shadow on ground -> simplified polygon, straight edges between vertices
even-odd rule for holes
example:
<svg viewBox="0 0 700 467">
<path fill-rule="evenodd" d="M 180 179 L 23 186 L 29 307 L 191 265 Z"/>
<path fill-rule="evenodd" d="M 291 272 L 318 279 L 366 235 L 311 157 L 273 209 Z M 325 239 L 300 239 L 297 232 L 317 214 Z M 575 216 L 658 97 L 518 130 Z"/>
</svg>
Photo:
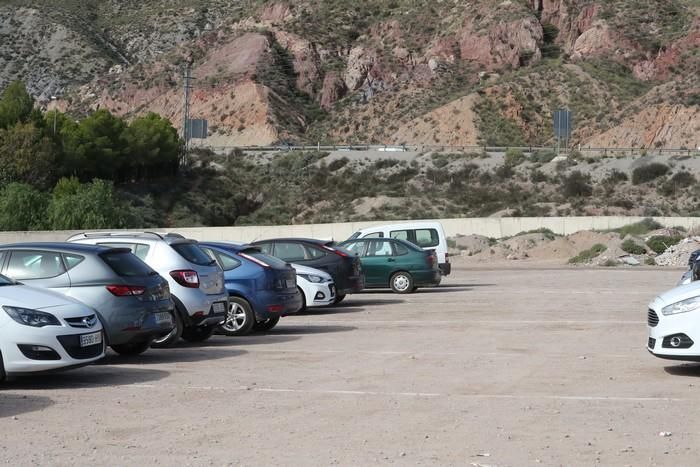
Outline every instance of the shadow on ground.
<svg viewBox="0 0 700 467">
<path fill-rule="evenodd" d="M 245 351 L 231 349 L 228 350 L 220 348 L 214 349 L 209 348 L 208 342 L 193 344 L 181 340 L 182 344 L 176 344 L 173 348 L 159 349 L 150 349 L 141 355 L 133 356 L 122 356 L 109 350 L 106 357 L 95 364 L 99 365 L 117 365 L 121 364 L 140 365 L 165 364 L 171 363 L 207 361 L 237 356 Z M 229 345 L 234 344 L 229 341 Z"/>
<path fill-rule="evenodd" d="M 700 363 L 690 363 L 673 366 L 668 366 L 663 369 L 670 374 L 676 376 L 700 377 Z"/>
<path fill-rule="evenodd" d="M 244 336 L 235 336 L 215 335 L 205 342 L 198 344 L 191 344 L 183 342 L 174 348 L 207 347 L 214 347 L 219 348 L 240 345 L 275 344 L 284 343 L 300 339 L 300 337 L 290 336 L 277 336 L 264 333 L 254 332 Z"/>
<path fill-rule="evenodd" d="M 330 333 L 347 332 L 357 330 L 357 328 L 353 326 L 323 325 L 279 325 L 272 330 L 262 333 L 258 333 L 258 335 L 262 335 L 266 337 L 273 336 L 288 336 L 314 334 L 323 334 Z"/>
<path fill-rule="evenodd" d="M 4 389 L 13 390 L 17 389 L 32 390 L 47 390 L 106 387 L 148 383 L 160 380 L 168 376 L 170 372 L 161 370 L 102 365 L 93 365 L 60 373 L 16 377 L 2 385 Z"/>
<path fill-rule="evenodd" d="M 25 413 L 41 410 L 54 404 L 53 400 L 47 397 L 41 396 L 36 396 L 13 394 L 4 394 L 0 393 L 0 419 L 7 417 L 19 415 Z"/>
</svg>

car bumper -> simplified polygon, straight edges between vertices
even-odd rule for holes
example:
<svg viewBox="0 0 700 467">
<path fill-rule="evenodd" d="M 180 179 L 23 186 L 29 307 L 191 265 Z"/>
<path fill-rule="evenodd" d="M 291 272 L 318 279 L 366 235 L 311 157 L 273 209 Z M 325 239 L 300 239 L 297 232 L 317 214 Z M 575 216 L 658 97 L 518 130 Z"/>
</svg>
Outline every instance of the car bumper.
<svg viewBox="0 0 700 467">
<path fill-rule="evenodd" d="M 439 266 L 441 272 L 443 276 L 445 276 L 450 275 L 451 271 L 451 264 L 449 263 L 440 263 Z"/>
<path fill-rule="evenodd" d="M 656 357 L 665 359 L 694 361 L 700 361 L 700 315 L 696 312 L 692 312 L 666 316 L 652 309 L 658 318 L 658 324 L 654 326 L 648 326 L 647 350 Z"/>
<path fill-rule="evenodd" d="M 263 321 L 271 318 L 290 315 L 298 312 L 301 308 L 303 303 L 301 293 L 295 289 L 294 292 L 278 292 L 266 290 L 256 292 L 254 307 L 254 312 L 258 321 Z"/>
<path fill-rule="evenodd" d="M 321 307 L 330 305 L 334 303 L 336 297 L 335 286 L 331 281 L 327 283 L 312 283 L 308 285 L 304 291 L 306 304 L 307 307 Z"/>
<path fill-rule="evenodd" d="M 100 328 L 94 329 L 85 329 L 57 327 L 54 333 L 47 332 L 47 328 L 30 328 L 26 326 L 10 324 L 3 331 L 3 336 L 11 336 L 10 340 L 5 338 L 0 344 L 4 366 L 7 374 L 25 374 L 55 371 L 89 364 L 104 357 L 106 342 L 104 331 Z M 28 347 L 36 346 L 51 349 L 54 353 L 51 359 L 43 359 L 27 356 L 19 347 L 23 345 L 26 353 Z M 102 333 L 102 343 L 84 347 L 79 346 L 80 335 L 98 333 Z M 49 352 L 41 352 L 43 356 Z"/>
<path fill-rule="evenodd" d="M 431 287 L 439 285 L 441 281 L 442 277 L 440 270 L 425 270 L 423 271 L 417 271 L 412 273 L 414 280 L 414 285 L 418 287 Z"/>
<path fill-rule="evenodd" d="M 194 326 L 217 325 L 224 321 L 228 308 L 228 293 L 208 295 L 199 289 L 187 289 L 179 286 L 178 295 L 174 295 L 176 301 L 179 301 L 187 315 L 184 319 L 187 326 Z M 224 303 L 224 312 L 214 310 L 215 303 Z"/>
<path fill-rule="evenodd" d="M 364 274 L 356 276 L 350 276 L 347 281 L 340 284 L 336 281 L 336 293 L 339 295 L 345 295 L 349 294 L 360 293 L 365 287 L 365 278 Z"/>
<path fill-rule="evenodd" d="M 133 311 L 121 314 L 115 314 L 106 324 L 108 345 L 119 345 L 123 344 L 144 342 L 169 333 L 173 328 L 175 324 L 173 315 L 174 309 L 172 302 L 170 300 L 158 307 L 150 307 L 146 310 L 141 310 Z"/>
</svg>

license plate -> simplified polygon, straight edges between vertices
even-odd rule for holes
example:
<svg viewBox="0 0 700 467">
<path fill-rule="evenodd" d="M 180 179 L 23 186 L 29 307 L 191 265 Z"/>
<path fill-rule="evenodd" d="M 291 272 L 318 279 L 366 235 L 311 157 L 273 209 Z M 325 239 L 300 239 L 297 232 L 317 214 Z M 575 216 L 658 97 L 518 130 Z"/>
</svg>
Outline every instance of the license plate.
<svg viewBox="0 0 700 467">
<path fill-rule="evenodd" d="M 226 304 L 222 302 L 215 302 L 212 307 L 213 313 L 218 314 L 227 312 L 226 311 Z"/>
<path fill-rule="evenodd" d="M 287 279 L 286 282 L 286 288 L 290 289 L 291 288 L 295 288 L 296 284 L 295 283 L 295 279 Z"/>
<path fill-rule="evenodd" d="M 102 332 L 97 332 L 95 333 L 80 335 L 80 347 L 85 347 L 103 343 L 102 342 Z"/>
<path fill-rule="evenodd" d="M 161 324 L 165 323 L 172 324 L 172 317 L 171 313 L 167 312 L 160 312 L 155 314 L 155 320 L 157 324 Z"/>
</svg>

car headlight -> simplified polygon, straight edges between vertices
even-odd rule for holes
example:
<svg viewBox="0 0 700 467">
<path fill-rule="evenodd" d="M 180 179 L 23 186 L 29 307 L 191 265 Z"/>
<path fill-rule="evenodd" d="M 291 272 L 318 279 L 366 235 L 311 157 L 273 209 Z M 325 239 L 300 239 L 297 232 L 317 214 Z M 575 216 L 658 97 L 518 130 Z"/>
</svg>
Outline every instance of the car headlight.
<svg viewBox="0 0 700 467">
<path fill-rule="evenodd" d="M 662 314 L 666 316 L 676 314 L 689 312 L 694 311 L 700 309 L 700 297 L 693 297 L 667 306 L 662 309 Z"/>
<path fill-rule="evenodd" d="M 61 324 L 57 318 L 52 314 L 32 309 L 23 308 L 19 307 L 3 306 L 4 311 L 14 320 L 20 324 L 34 327 L 55 326 L 60 326 Z"/>
<path fill-rule="evenodd" d="M 320 283 L 324 281 L 323 277 L 317 275 L 311 274 L 300 274 L 299 276 L 305 279 L 310 282 L 315 283 Z"/>
</svg>

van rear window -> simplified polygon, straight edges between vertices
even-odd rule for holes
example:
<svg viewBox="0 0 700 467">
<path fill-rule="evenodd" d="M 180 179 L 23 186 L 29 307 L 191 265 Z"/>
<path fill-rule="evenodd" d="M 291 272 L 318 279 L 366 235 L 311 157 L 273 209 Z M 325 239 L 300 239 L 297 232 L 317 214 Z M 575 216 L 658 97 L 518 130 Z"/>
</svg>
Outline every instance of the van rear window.
<svg viewBox="0 0 700 467">
<path fill-rule="evenodd" d="M 439 245 L 439 238 L 438 233 L 436 229 L 418 229 L 415 231 L 416 239 L 416 244 L 421 247 L 425 248 L 434 247 Z"/>
<path fill-rule="evenodd" d="M 122 277 L 140 277 L 147 276 L 153 273 L 153 270 L 136 256 L 129 252 L 121 251 L 123 252 L 108 252 L 100 254 L 100 256 L 107 265 L 118 275 Z"/>
<path fill-rule="evenodd" d="M 181 256 L 188 261 L 196 265 L 207 266 L 213 264 L 213 260 L 197 245 L 193 243 L 176 243 L 171 245 L 174 250 Z"/>
</svg>

